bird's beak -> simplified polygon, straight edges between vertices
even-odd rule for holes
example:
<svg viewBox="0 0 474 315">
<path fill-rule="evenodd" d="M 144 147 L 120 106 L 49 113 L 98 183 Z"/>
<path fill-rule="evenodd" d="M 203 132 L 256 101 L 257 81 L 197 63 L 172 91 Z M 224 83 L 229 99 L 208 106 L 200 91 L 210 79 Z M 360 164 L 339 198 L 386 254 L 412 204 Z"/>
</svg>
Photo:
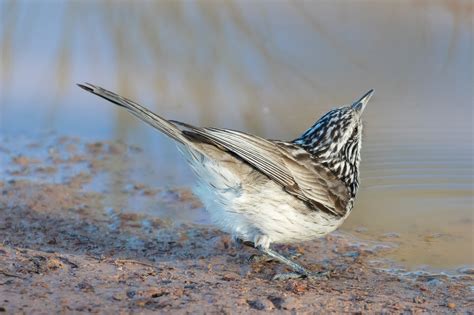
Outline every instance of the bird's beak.
<svg viewBox="0 0 474 315">
<path fill-rule="evenodd" d="M 369 91 L 357 101 L 352 105 L 352 108 L 356 110 L 361 114 L 364 111 L 365 107 L 370 99 L 374 93 L 374 90 L 372 89 Z"/>
</svg>

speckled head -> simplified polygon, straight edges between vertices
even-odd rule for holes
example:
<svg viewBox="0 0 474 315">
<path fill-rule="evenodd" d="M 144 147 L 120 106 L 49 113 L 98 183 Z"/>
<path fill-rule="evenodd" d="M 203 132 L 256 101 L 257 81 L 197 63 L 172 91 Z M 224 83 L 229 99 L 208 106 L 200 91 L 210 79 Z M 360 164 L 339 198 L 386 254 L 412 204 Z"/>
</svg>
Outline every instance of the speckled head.
<svg viewBox="0 0 474 315">
<path fill-rule="evenodd" d="M 350 186 L 355 183 L 353 191 L 354 196 L 357 189 L 358 183 L 358 168 L 360 160 L 360 155 L 362 132 L 362 114 L 369 100 L 373 94 L 373 90 L 371 90 L 351 105 L 334 109 L 330 111 L 322 117 L 300 137 L 294 140 L 295 143 L 303 147 L 321 162 L 325 164 L 329 167 L 342 179 Z"/>
</svg>

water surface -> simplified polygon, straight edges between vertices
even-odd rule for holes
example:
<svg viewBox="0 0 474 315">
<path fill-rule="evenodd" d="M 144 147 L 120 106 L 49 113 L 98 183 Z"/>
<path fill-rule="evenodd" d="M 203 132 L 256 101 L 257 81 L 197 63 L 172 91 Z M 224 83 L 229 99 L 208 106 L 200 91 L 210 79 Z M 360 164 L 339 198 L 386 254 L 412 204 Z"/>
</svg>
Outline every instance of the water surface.
<svg viewBox="0 0 474 315">
<path fill-rule="evenodd" d="M 350 103 L 372 87 L 377 92 L 365 111 L 365 138 L 362 155 L 362 185 L 355 209 L 342 228 L 367 239 L 375 238 L 399 244 L 399 248 L 392 256 L 410 267 L 428 266 L 441 269 L 473 264 L 473 64 L 472 3 L 468 1 L 397 1 L 386 2 L 364 1 L 259 1 L 108 2 L 104 1 L 1 1 L 0 6 L 0 128 L 5 147 L 21 137 L 39 142 L 48 132 L 90 139 L 120 139 L 144 148 L 138 179 L 156 186 L 189 186 L 192 175 L 172 143 L 123 111 L 78 89 L 74 83 L 86 81 L 102 85 L 145 104 L 162 115 L 199 125 L 235 128 L 270 138 L 294 139 L 330 108 Z M 121 198 L 119 188 L 111 197 Z M 118 168 L 132 168 L 125 164 Z M 126 185 L 126 177 L 119 184 Z"/>
</svg>

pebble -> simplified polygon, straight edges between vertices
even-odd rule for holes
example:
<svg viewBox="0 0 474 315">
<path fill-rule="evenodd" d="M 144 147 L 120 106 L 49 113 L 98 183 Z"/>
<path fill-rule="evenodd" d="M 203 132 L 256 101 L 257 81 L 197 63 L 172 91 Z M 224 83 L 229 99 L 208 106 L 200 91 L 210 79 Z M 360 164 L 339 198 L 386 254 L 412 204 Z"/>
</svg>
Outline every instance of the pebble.
<svg viewBox="0 0 474 315">
<path fill-rule="evenodd" d="M 238 275 L 229 273 L 230 274 L 225 274 L 222 278 L 222 280 L 227 281 L 235 281 L 239 279 L 240 277 Z"/>
<path fill-rule="evenodd" d="M 286 288 L 287 291 L 290 291 L 294 293 L 301 293 L 307 291 L 308 288 L 306 282 L 298 281 L 288 281 Z"/>
<path fill-rule="evenodd" d="M 443 284 L 443 282 L 441 280 L 434 278 L 426 282 L 427 285 L 433 287 L 438 286 Z"/>
<path fill-rule="evenodd" d="M 113 295 L 112 298 L 117 301 L 122 301 L 125 297 L 123 293 L 117 293 Z"/>
<path fill-rule="evenodd" d="M 474 275 L 474 268 L 470 267 L 462 267 L 464 268 L 459 268 L 458 271 L 460 273 L 471 275 Z"/>
<path fill-rule="evenodd" d="M 287 297 L 282 304 L 282 309 L 289 310 L 295 309 L 299 306 L 301 306 L 299 299 L 292 297 Z"/>
<path fill-rule="evenodd" d="M 257 310 L 264 310 L 269 309 L 269 304 L 268 306 L 269 301 L 253 300 L 248 300 L 247 302 L 250 307 Z M 267 303 L 265 303 L 266 301 Z"/>
<path fill-rule="evenodd" d="M 274 296 L 270 296 L 269 295 L 268 300 L 270 300 L 277 309 L 282 309 L 285 301 L 285 299 L 281 297 Z"/>
<path fill-rule="evenodd" d="M 349 257 L 356 258 L 360 256 L 360 253 L 356 251 L 352 251 L 350 252 L 344 253 L 343 256 L 345 257 Z"/>
<path fill-rule="evenodd" d="M 30 164 L 33 161 L 24 156 L 21 155 L 14 158 L 13 157 L 13 162 L 21 166 L 26 166 Z"/>
<path fill-rule="evenodd" d="M 80 289 L 81 291 L 86 292 L 95 292 L 95 291 L 94 287 L 90 284 L 84 281 L 81 281 L 76 287 Z"/>
<path fill-rule="evenodd" d="M 276 308 L 280 310 L 282 309 L 287 310 L 291 310 L 298 307 L 299 305 L 298 299 L 293 297 L 282 298 L 282 297 L 269 296 L 268 298 L 273 304 Z"/>
<path fill-rule="evenodd" d="M 382 235 L 385 238 L 400 238 L 400 234 L 395 232 L 389 232 Z"/>
</svg>

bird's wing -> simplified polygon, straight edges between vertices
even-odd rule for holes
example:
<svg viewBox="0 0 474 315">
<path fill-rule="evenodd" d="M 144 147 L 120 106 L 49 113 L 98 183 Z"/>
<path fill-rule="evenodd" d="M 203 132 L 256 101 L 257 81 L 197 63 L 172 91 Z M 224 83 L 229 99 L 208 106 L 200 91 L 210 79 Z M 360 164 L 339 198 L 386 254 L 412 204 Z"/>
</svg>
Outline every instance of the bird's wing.
<svg viewBox="0 0 474 315">
<path fill-rule="evenodd" d="M 335 176 L 329 169 L 313 160 L 308 152 L 295 144 L 267 140 L 256 136 L 233 130 L 213 128 L 200 128 L 176 121 L 170 121 L 185 128 L 184 134 L 196 136 L 231 152 L 279 184 L 289 193 L 309 204 L 313 208 L 326 212 L 339 217 L 344 216 L 349 198 L 349 193 L 344 183 Z"/>
<path fill-rule="evenodd" d="M 299 188 L 299 193 L 308 199 L 310 204 L 317 208 L 341 217 L 346 214 L 348 201 L 350 200 L 350 194 L 346 184 L 335 175 L 330 169 L 314 160 L 310 153 L 298 146 L 292 143 L 282 142 L 275 142 L 283 157 L 286 167 L 291 174 Z"/>
</svg>

